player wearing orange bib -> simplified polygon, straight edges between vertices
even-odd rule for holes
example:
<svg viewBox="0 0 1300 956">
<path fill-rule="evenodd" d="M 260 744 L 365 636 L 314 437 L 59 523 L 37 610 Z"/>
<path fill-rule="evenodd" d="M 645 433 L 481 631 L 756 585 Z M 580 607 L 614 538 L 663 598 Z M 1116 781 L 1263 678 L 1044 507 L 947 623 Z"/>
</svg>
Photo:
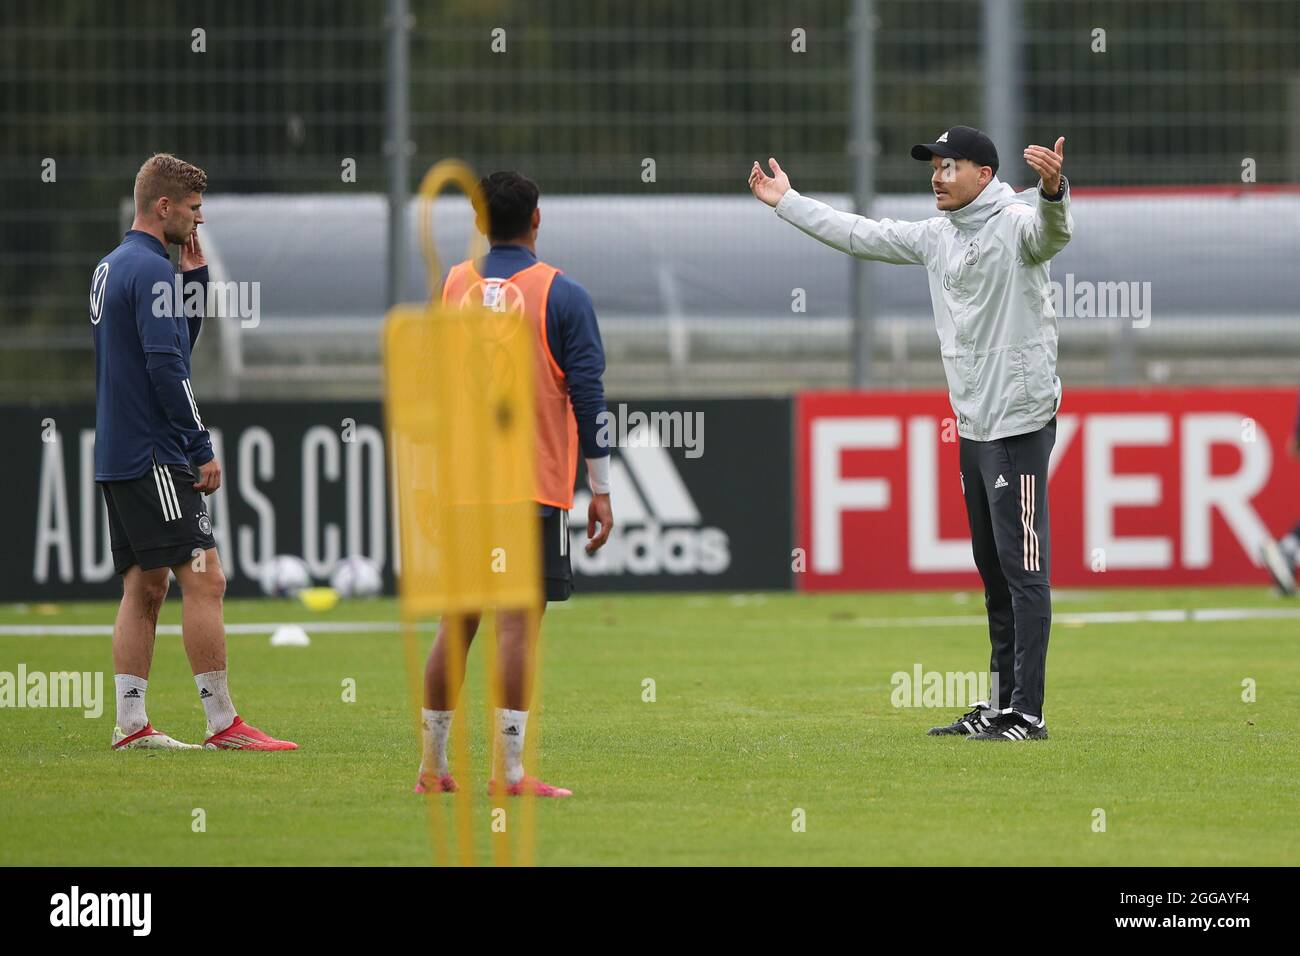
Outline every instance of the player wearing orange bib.
<svg viewBox="0 0 1300 956">
<path fill-rule="evenodd" d="M 537 487 L 546 601 L 565 601 L 572 592 L 568 523 L 579 451 L 585 456 L 592 499 L 588 513 L 586 550 L 590 555 L 606 543 L 613 526 L 609 489 L 609 449 L 599 442 L 599 416 L 606 410 L 603 386 L 604 354 L 592 301 L 586 290 L 537 257 L 535 245 L 541 221 L 536 183 L 515 172 L 496 172 L 481 180 L 482 206 L 476 206 L 478 228 L 490 238 L 490 252 L 479 262 L 468 260 L 451 268 L 444 284 L 442 302 L 452 305 L 468 302 L 519 311 L 536 337 L 534 379 L 536 414 Z M 524 742 L 531 692 L 528 611 L 498 610 L 498 672 L 503 706 L 496 711 L 494 745 L 501 757 L 506 780 L 490 784 L 512 795 L 567 797 L 572 792 L 527 776 L 523 764 Z M 480 613 L 444 616 L 425 669 L 423 723 L 424 752 L 415 792 L 453 792 L 458 788 L 447 762 L 448 739 L 470 643 L 478 630 Z M 453 638 L 456 625 L 462 627 L 463 641 Z"/>
</svg>

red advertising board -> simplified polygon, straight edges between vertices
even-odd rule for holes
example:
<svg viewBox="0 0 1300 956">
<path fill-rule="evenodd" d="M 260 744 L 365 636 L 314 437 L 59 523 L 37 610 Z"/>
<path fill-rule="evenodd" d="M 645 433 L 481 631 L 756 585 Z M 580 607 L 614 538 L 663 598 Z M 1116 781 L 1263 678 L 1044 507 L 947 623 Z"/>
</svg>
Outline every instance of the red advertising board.
<svg viewBox="0 0 1300 956">
<path fill-rule="evenodd" d="M 1296 392 L 1286 389 L 1066 389 L 1049 474 L 1053 583 L 1064 586 L 1122 586 L 1265 583 L 1256 558 L 1257 542 L 1266 535 L 1278 536 L 1300 517 L 1300 463 L 1286 451 L 1296 416 Z M 796 400 L 796 546 L 804 550 L 805 569 L 794 575 L 797 588 L 809 591 L 945 587 L 978 589 L 962 497 L 956 430 L 946 392 L 804 393 Z"/>
</svg>

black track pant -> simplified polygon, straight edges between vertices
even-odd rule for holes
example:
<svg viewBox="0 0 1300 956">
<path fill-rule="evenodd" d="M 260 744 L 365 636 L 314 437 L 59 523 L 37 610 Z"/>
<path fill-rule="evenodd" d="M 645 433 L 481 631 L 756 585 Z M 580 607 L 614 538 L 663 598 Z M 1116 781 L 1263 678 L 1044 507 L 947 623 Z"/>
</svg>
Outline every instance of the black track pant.
<svg viewBox="0 0 1300 956">
<path fill-rule="evenodd" d="M 996 678 L 997 698 L 992 705 L 1042 717 L 1043 711 L 1045 665 L 1051 621 L 1050 568 L 1050 539 L 1046 469 L 1055 438 L 1056 418 L 1036 432 L 984 442 L 960 438 L 960 468 L 975 561 L 984 584 L 992 649 L 991 672 Z"/>
</svg>

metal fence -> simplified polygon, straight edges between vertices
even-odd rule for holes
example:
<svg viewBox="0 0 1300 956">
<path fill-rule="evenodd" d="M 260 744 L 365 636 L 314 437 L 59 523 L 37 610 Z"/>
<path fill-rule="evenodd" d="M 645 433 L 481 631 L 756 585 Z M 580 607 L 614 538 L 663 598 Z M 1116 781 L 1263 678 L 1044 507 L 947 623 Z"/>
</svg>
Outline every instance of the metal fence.
<svg viewBox="0 0 1300 956">
<path fill-rule="evenodd" d="M 154 0 L 6 0 L 0 12 L 0 329 L 0 398 L 88 394 L 92 386 L 84 300 L 91 268 L 119 237 L 119 205 L 141 160 L 153 150 L 172 151 L 207 168 L 213 194 L 385 191 L 385 85 L 389 24 L 377 0 L 232 0 L 199 6 Z M 851 193 L 851 0 L 628 0 L 411 0 L 409 99 L 414 172 L 453 154 L 481 169 L 512 167 L 529 172 L 549 195 L 736 194 L 752 159 L 778 155 L 804 192 Z M 1025 141 L 1047 142 L 1063 131 L 1072 183 L 1095 186 L 1254 185 L 1300 181 L 1300 4 L 1287 0 L 874 0 L 872 7 L 875 190 L 881 194 L 920 192 L 924 177 L 906 147 L 961 120 L 983 126 L 998 107 Z M 770 358 L 758 357 L 709 387 L 742 390 L 764 371 L 784 370 L 776 340 Z M 1028 186 L 1014 143 L 1002 143 L 1005 179 Z M 843 363 L 832 362 L 803 384 L 847 384 Z M 1207 378 L 1241 378 L 1255 373 L 1231 363 L 1204 364 Z M 1236 338 L 1250 301 L 1220 322 L 1224 343 Z M 1294 243 L 1293 225 L 1259 234 L 1259 243 Z M 886 385 L 912 384 L 885 361 L 875 380 Z M 312 222 L 291 223 L 294 241 L 312 243 Z M 356 182 L 344 182 L 339 169 L 355 159 Z M 1010 76 L 1009 88 L 987 88 L 988 76 Z M 882 325 L 876 334 L 887 358 L 892 335 Z M 766 329 L 756 316 L 751 330 L 760 344 Z M 1215 243 L 1215 223 L 1205 221 L 1205 242 Z"/>
<path fill-rule="evenodd" d="M 657 157 L 659 191 L 732 192 L 750 159 L 787 155 L 810 191 L 848 192 L 851 185 L 845 157 L 850 103 L 849 0 L 777 3 L 677 0 L 629 3 L 573 0 L 540 4 L 465 3 L 418 16 L 412 51 L 413 125 L 421 155 L 459 155 L 484 168 L 519 165 L 554 193 L 644 192 L 640 163 Z M 1092 185 L 1239 183 L 1243 158 L 1256 158 L 1259 182 L 1295 181 L 1300 102 L 1300 5 L 1288 0 L 1085 0 L 1022 0 L 1009 6 L 1023 46 L 1018 94 L 1024 136 L 1041 143 L 1068 129 L 1072 175 Z M 985 35 L 982 4 L 963 0 L 876 0 L 875 11 L 877 191 L 916 190 L 917 172 L 906 147 L 963 119 L 982 125 L 984 59 L 1002 54 L 998 37 Z M 504 52 L 491 52 L 492 29 L 503 29 Z"/>
</svg>

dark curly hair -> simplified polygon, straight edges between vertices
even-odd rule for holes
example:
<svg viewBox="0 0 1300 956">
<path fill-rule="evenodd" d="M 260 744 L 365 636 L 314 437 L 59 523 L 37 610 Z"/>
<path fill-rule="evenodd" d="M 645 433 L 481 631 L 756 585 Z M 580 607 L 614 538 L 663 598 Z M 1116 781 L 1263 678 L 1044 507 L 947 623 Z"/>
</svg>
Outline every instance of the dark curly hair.
<svg viewBox="0 0 1300 956">
<path fill-rule="evenodd" d="M 512 171 L 498 171 L 485 176 L 479 183 L 484 207 L 475 202 L 476 219 L 478 227 L 493 242 L 507 242 L 524 237 L 529 233 L 533 214 L 538 205 L 539 191 L 537 184 L 522 174 Z"/>
</svg>

